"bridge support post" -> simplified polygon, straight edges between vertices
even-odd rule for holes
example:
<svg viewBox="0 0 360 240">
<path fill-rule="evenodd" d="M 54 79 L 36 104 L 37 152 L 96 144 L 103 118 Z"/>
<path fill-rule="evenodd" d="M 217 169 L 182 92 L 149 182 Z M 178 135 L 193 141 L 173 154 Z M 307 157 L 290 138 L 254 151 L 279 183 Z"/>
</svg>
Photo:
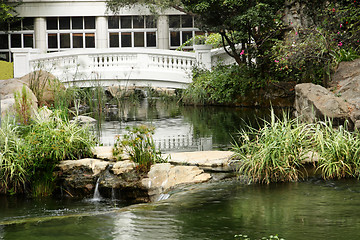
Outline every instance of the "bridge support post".
<svg viewBox="0 0 360 240">
<path fill-rule="evenodd" d="M 28 48 L 21 48 L 23 49 L 17 48 L 19 49 L 11 49 L 12 54 L 13 52 L 14 66 L 14 78 L 19 78 L 31 72 L 30 64 L 30 56 L 32 53 L 36 53 L 40 50 L 36 49 Z"/>
<path fill-rule="evenodd" d="M 211 60 L 211 53 L 212 45 L 194 45 L 194 47 L 196 59 L 197 64 L 201 67 L 206 69 L 211 70 L 212 65 Z"/>
</svg>

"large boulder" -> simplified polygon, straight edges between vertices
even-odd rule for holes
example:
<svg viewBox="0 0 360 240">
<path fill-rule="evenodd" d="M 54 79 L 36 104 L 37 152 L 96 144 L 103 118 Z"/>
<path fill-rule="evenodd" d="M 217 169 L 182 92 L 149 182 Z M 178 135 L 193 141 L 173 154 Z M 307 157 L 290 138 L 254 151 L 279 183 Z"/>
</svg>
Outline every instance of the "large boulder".
<svg viewBox="0 0 360 240">
<path fill-rule="evenodd" d="M 296 94 L 295 103 L 295 107 L 297 116 L 301 119 L 308 122 L 314 122 L 318 119 L 323 119 L 326 117 L 332 118 L 334 122 L 341 125 L 347 119 L 349 119 L 350 110 L 351 106 L 342 98 L 336 95 L 329 90 L 321 86 L 310 83 L 304 83 L 296 85 L 295 90 Z"/>
<path fill-rule="evenodd" d="M 37 99 L 33 93 L 21 80 L 17 79 L 13 78 L 15 79 L 1 80 L 0 81 L 0 87 L 1 109 L 1 116 L 3 116 L 7 113 L 14 113 L 14 106 L 15 102 L 14 93 L 17 92 L 21 93 L 23 88 L 24 87 L 25 87 L 28 97 L 29 101 L 30 99 L 32 109 L 35 110 L 37 109 Z"/>
<path fill-rule="evenodd" d="M 331 84 L 331 89 L 335 94 L 343 99 L 349 104 L 349 116 L 358 128 L 360 125 L 360 59 L 357 59 L 351 62 L 341 62 L 336 72 L 333 77 Z"/>
<path fill-rule="evenodd" d="M 148 177 L 143 179 L 142 182 L 143 186 L 148 189 L 148 193 L 151 201 L 159 200 L 162 194 L 177 186 L 184 184 L 191 184 L 205 182 L 211 180 L 211 175 L 208 173 L 206 173 L 201 169 L 195 166 L 175 166 L 168 163 L 162 163 L 160 164 L 156 164 L 152 166 L 148 174 Z"/>
<path fill-rule="evenodd" d="M 295 105 L 297 115 L 301 116 L 305 121 L 314 121 L 315 118 L 322 118 L 326 116 L 334 119 L 334 124 L 342 124 L 345 120 L 349 120 L 350 124 L 360 129 L 360 59 L 356 60 L 351 62 L 341 62 L 339 65 L 337 70 L 333 76 L 328 89 L 326 89 L 320 86 L 308 83 L 306 84 L 300 84 L 295 87 L 296 94 Z"/>
<path fill-rule="evenodd" d="M 63 85 L 55 76 L 48 72 L 40 70 L 41 71 L 35 71 L 28 74 L 20 78 L 21 82 L 22 81 L 28 86 L 33 89 L 37 89 L 34 93 L 38 99 L 40 105 L 45 104 L 50 104 L 54 102 L 55 98 L 55 94 L 60 90 L 64 90 L 65 88 Z"/>
</svg>

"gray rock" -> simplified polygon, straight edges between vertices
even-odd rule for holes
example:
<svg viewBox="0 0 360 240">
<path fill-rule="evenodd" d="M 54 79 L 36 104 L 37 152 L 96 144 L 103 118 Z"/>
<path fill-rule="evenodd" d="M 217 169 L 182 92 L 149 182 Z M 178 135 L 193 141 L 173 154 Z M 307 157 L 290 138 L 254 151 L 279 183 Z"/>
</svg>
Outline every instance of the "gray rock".
<svg viewBox="0 0 360 240">
<path fill-rule="evenodd" d="M 204 169 L 217 171 L 221 170 L 226 171 L 231 171 L 230 167 L 230 158 L 234 153 L 230 151 L 201 151 L 199 152 L 187 152 L 171 153 L 163 156 L 168 157 L 168 162 L 172 164 L 179 165 L 183 165 L 198 166 Z"/>
<path fill-rule="evenodd" d="M 62 172 L 68 172 L 76 168 L 83 167 L 91 169 L 93 176 L 97 175 L 102 172 L 108 167 L 110 163 L 107 161 L 105 161 L 97 159 L 85 158 L 87 159 L 73 160 L 66 160 L 59 163 L 58 166 Z"/>
<path fill-rule="evenodd" d="M 309 122 L 313 122 L 319 119 L 323 119 L 326 117 L 333 119 L 334 123 L 341 124 L 346 120 L 350 118 L 350 113 L 351 105 L 344 99 L 336 95 L 329 90 L 321 86 L 310 83 L 304 83 L 296 85 L 295 90 L 296 94 L 295 103 L 295 107 L 297 116 L 303 120 Z"/>
<path fill-rule="evenodd" d="M 342 124 L 346 120 L 350 120 L 351 127 L 359 128 L 360 126 L 359 122 L 360 118 L 360 59 L 349 62 L 341 62 L 332 78 L 329 89 L 326 89 L 316 85 L 310 84 L 300 84 L 296 86 L 296 96 L 295 105 L 297 114 L 307 121 L 314 121 L 315 117 L 320 118 L 326 115 L 334 119 L 335 124 Z"/>
<path fill-rule="evenodd" d="M 137 164 L 132 161 L 128 160 L 124 160 L 126 161 L 119 161 L 114 164 L 112 168 L 113 173 L 117 175 L 124 173 L 129 172 L 133 170 L 134 170 L 137 165 Z"/>
<path fill-rule="evenodd" d="M 97 122 L 97 120 L 91 117 L 87 116 L 81 116 L 83 115 L 79 116 L 78 116 L 74 118 L 74 122 L 75 121 L 81 124 L 93 124 Z"/>
</svg>

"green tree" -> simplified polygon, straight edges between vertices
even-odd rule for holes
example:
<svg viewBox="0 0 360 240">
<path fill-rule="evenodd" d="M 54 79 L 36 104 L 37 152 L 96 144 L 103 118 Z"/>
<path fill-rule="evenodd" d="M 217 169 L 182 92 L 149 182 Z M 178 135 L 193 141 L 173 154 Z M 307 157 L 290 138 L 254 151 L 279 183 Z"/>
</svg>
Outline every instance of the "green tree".
<svg viewBox="0 0 360 240">
<path fill-rule="evenodd" d="M 0 5 L 0 24 L 9 23 L 13 21 L 17 18 L 17 14 L 15 10 L 15 7 L 20 3 L 10 4 L 9 1 L 1 0 Z"/>
</svg>

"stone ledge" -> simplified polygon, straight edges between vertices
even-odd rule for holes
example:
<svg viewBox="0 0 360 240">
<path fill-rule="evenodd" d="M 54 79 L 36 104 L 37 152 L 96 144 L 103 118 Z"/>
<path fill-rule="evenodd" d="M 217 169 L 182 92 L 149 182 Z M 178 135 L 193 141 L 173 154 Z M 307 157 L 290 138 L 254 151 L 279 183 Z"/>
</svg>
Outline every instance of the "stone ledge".
<svg viewBox="0 0 360 240">
<path fill-rule="evenodd" d="M 187 152 L 171 153 L 163 156 L 168 157 L 168 162 L 175 165 L 183 165 L 198 166 L 205 169 L 210 170 L 222 170 L 229 171 L 231 170 L 230 165 L 230 161 L 231 157 L 234 153 L 230 151 L 202 151 L 200 152 Z"/>
</svg>

